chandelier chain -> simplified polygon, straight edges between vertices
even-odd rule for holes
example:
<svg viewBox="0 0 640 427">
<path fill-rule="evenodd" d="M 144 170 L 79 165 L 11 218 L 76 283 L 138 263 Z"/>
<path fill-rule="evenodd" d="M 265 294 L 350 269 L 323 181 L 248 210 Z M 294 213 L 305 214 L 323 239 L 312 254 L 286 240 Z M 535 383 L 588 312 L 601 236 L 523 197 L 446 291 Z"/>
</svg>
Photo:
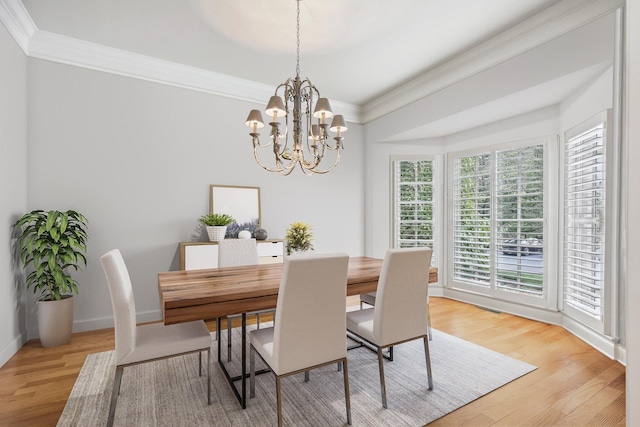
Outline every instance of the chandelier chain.
<svg viewBox="0 0 640 427">
<path fill-rule="evenodd" d="M 296 31 L 297 35 L 296 56 L 296 76 L 299 76 L 300 72 L 300 1 L 302 0 L 296 0 L 297 4 L 297 22 Z"/>
</svg>

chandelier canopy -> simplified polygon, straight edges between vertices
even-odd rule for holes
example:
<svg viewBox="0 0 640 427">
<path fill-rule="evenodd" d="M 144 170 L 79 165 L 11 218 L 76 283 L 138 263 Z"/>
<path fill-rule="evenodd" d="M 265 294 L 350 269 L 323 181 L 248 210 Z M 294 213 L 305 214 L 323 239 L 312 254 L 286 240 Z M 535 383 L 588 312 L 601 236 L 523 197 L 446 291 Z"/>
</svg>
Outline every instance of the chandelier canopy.
<svg viewBox="0 0 640 427">
<path fill-rule="evenodd" d="M 272 120 L 268 123 L 271 127 L 270 138 L 266 143 L 260 143 L 258 129 L 265 127 L 260 110 L 251 110 L 245 124 L 252 129 L 251 135 L 253 144 L 254 157 L 259 165 L 268 171 L 289 175 L 298 164 L 306 175 L 327 173 L 336 167 L 340 160 L 340 153 L 343 147 L 342 133 L 348 130 L 343 115 L 333 115 L 328 98 L 320 98 L 320 93 L 307 77 L 303 81 L 300 77 L 300 0 L 296 0 L 297 4 L 297 27 L 296 76 L 288 79 L 277 87 L 274 95 L 270 98 L 265 112 Z M 274 166 L 267 166 L 259 157 L 258 150 L 265 147 L 271 147 L 275 162 Z M 335 151 L 335 158 L 333 164 L 323 169 L 319 166 L 328 151 Z M 289 146 L 289 135 L 290 123 L 293 129 L 292 142 Z M 279 118 L 284 118 L 285 129 L 281 132 Z M 329 131 L 334 134 L 335 143 L 331 143 Z M 330 126 L 327 120 L 332 118 Z M 313 123 L 316 118 L 318 123 Z"/>
</svg>

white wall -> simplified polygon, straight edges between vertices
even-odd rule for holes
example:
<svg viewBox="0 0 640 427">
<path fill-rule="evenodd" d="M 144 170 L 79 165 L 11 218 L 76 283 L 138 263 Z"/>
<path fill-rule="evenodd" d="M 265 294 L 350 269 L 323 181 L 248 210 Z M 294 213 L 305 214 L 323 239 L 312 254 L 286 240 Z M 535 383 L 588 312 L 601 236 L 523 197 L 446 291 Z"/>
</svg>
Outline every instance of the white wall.
<svg viewBox="0 0 640 427">
<path fill-rule="evenodd" d="M 613 107 L 613 68 L 609 67 L 607 70 L 583 88 L 562 102 L 560 106 L 560 122 L 561 140 L 564 141 L 564 132 L 599 113 Z"/>
<path fill-rule="evenodd" d="M 532 104 L 542 108 L 555 103 L 555 92 L 566 93 L 576 76 L 605 69 L 612 59 L 613 16 L 609 14 L 514 57 L 465 78 L 367 124 L 368 142 L 413 140 L 414 130 L 426 131 L 435 136 L 450 134 L 448 123 L 453 120 L 457 126 L 473 129 L 480 122 L 486 123 L 486 118 L 490 117 L 495 121 L 506 117 L 501 109 L 507 108 L 509 113 L 515 115 L 530 112 Z M 519 103 L 524 97 L 526 102 Z"/>
<path fill-rule="evenodd" d="M 26 120 L 27 108 L 26 67 L 27 61 L 25 55 L 14 40 L 5 29 L 4 25 L 0 24 L 0 87 L 0 243 L 0 331 L 0 367 L 22 346 L 26 338 L 24 320 L 24 290 L 16 287 L 15 267 L 16 254 L 13 250 L 12 225 L 25 210 L 27 205 L 26 178 L 26 161 L 27 131 Z"/>
<path fill-rule="evenodd" d="M 640 363 L 640 313 L 637 306 L 640 302 L 640 241 L 640 220 L 640 192 L 637 187 L 640 182 L 640 126 L 640 81 L 640 15 L 640 0 L 627 0 L 627 13 L 626 20 L 627 36 L 626 40 L 627 50 L 627 104 L 628 108 L 626 117 L 628 150 L 623 159 L 628 167 L 628 212 L 627 247 L 626 265 L 629 281 L 625 300 L 627 305 L 627 336 L 626 402 L 627 414 L 626 420 L 629 427 L 635 427 L 640 426 Z"/>
<path fill-rule="evenodd" d="M 161 319 L 157 288 L 157 273 L 178 268 L 178 245 L 180 241 L 207 240 L 198 230 L 198 217 L 209 210 L 209 184 L 261 187 L 262 224 L 272 238 L 283 237 L 288 223 L 304 220 L 314 226 L 316 251 L 345 251 L 354 257 L 364 253 L 364 180 L 364 150 L 361 126 L 350 123 L 341 164 L 329 174 L 308 177 L 297 171 L 287 177 L 264 171 L 254 162 L 249 129 L 243 124 L 250 109 L 263 107 L 232 99 L 30 58 L 28 66 L 29 137 L 28 160 L 29 164 L 28 209 L 76 209 L 89 218 L 88 267 L 76 276 L 81 285 L 75 306 L 75 331 L 111 326 L 111 305 L 99 257 L 111 248 L 119 248 L 126 260 L 133 283 L 139 321 Z M 28 312 L 29 339 L 35 336 L 37 327 L 34 312 Z"/>
</svg>

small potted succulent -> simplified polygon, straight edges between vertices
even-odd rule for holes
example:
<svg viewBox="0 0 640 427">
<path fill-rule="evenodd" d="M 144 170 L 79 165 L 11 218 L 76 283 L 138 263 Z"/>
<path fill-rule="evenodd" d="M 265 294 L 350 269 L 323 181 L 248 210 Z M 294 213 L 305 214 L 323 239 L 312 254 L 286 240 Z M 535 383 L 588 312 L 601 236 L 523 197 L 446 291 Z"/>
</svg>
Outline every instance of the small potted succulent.
<svg viewBox="0 0 640 427">
<path fill-rule="evenodd" d="M 295 253 L 305 252 L 314 248 L 312 242 L 314 238 L 311 230 L 312 226 L 309 224 L 302 222 L 293 222 L 287 230 L 285 238 L 286 242 L 286 251 L 288 255 Z"/>
<path fill-rule="evenodd" d="M 78 294 L 78 283 L 70 274 L 69 270 L 81 270 L 86 264 L 87 219 L 78 212 L 71 210 L 64 212 L 53 210 L 48 211 L 34 210 L 20 217 L 14 226 L 19 236 L 18 243 L 21 259 L 25 269 L 31 270 L 26 279 L 26 287 L 37 294 L 38 330 L 41 343 L 45 348 L 65 344 L 70 340 L 73 324 L 73 293 Z"/>
<path fill-rule="evenodd" d="M 201 216 L 199 220 L 206 228 L 210 241 L 216 242 L 224 239 L 226 234 L 228 224 L 229 224 L 235 221 L 233 217 L 227 214 L 212 213 Z"/>
</svg>

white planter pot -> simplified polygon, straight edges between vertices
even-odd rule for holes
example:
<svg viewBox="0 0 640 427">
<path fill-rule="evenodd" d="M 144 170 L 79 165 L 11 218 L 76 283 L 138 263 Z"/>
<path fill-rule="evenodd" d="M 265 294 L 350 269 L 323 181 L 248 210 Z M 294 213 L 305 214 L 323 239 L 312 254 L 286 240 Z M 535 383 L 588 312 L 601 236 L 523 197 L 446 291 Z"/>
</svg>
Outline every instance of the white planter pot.
<svg viewBox="0 0 640 427">
<path fill-rule="evenodd" d="M 215 242 L 219 241 L 224 239 L 226 234 L 227 226 L 208 226 L 206 227 L 209 238 L 210 241 Z"/>
<path fill-rule="evenodd" d="M 37 304 L 38 329 L 41 343 L 43 347 L 52 347 L 68 343 L 71 337 L 73 325 L 73 296 L 67 295 L 60 300 L 52 301 L 38 301 Z"/>
</svg>

